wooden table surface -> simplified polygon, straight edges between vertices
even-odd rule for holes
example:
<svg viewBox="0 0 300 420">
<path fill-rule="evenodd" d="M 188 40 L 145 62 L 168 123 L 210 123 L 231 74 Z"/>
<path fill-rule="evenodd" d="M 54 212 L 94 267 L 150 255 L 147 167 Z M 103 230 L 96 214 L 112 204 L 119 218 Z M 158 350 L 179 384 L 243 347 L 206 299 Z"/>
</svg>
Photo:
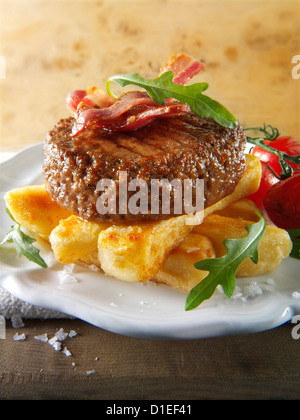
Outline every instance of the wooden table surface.
<svg viewBox="0 0 300 420">
<path fill-rule="evenodd" d="M 116 0 L 47 2 L 42 0 L 11 1 L 1 0 L 1 54 L 5 62 L 5 69 L 1 68 L 1 152 L 16 152 L 32 144 L 42 142 L 48 130 L 61 118 L 66 116 L 65 97 L 69 91 L 95 85 L 102 86 L 111 74 L 138 71 L 146 77 L 152 77 L 169 55 L 179 52 L 186 52 L 205 61 L 206 69 L 199 79 L 210 82 L 209 94 L 225 104 L 240 120 L 244 126 L 261 125 L 265 122 L 277 126 L 282 133 L 300 137 L 299 115 L 300 81 L 292 78 L 292 57 L 300 53 L 299 33 L 300 1 L 214 1 L 132 0 L 125 2 Z M 6 321 L 6 339 L 0 340 L 0 399 L 138 399 L 142 400 L 255 399 L 300 399 L 300 341 L 292 337 L 293 325 L 289 323 L 272 330 L 255 334 L 182 341 L 152 340 L 127 337 L 108 332 L 79 320 L 24 320 L 25 326 L 19 330 L 12 328 L 10 321 Z M 78 335 L 65 341 L 72 357 L 56 351 L 47 343 L 39 342 L 33 337 L 46 333 L 51 338 L 59 328 L 76 331 Z M 16 332 L 26 334 L 26 341 L 13 341 Z"/>
<path fill-rule="evenodd" d="M 23 328 L 16 330 L 7 322 L 6 339 L 0 340 L 0 399 L 88 399 L 111 400 L 161 400 L 242 399 L 300 399 L 300 369 L 299 358 L 300 340 L 293 339 L 292 332 L 294 325 L 289 323 L 272 330 L 256 334 L 242 335 L 196 340 L 154 340 L 126 337 L 105 331 L 79 320 L 25 320 Z M 68 356 L 44 342 L 38 341 L 33 337 L 47 333 L 50 339 L 60 327 L 67 332 L 74 330 L 78 333 L 76 337 L 65 339 L 65 345 L 72 355 Z M 25 341 L 13 341 L 16 332 L 25 334 Z"/>
</svg>

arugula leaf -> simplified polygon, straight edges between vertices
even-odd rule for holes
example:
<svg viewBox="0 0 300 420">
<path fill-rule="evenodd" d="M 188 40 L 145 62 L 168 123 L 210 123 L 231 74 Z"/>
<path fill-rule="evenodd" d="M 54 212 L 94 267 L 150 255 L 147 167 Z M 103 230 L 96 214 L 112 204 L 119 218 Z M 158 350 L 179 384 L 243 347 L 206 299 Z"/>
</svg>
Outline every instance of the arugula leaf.
<svg viewBox="0 0 300 420">
<path fill-rule="evenodd" d="M 226 127 L 233 128 L 238 125 L 236 118 L 221 104 L 207 96 L 202 94 L 209 86 L 207 83 L 197 83 L 185 86 L 176 84 L 172 81 L 174 73 L 171 71 L 167 71 L 160 76 L 154 79 L 146 79 L 140 76 L 138 73 L 122 74 L 115 75 L 109 78 L 106 84 L 106 88 L 109 94 L 115 97 L 110 88 L 110 83 L 113 81 L 117 83 L 123 87 L 127 85 L 135 85 L 146 90 L 149 96 L 157 103 L 162 105 L 167 98 L 173 98 L 178 100 L 183 103 L 187 104 L 194 113 L 201 117 L 206 117 L 212 119 L 221 125 Z"/>
<path fill-rule="evenodd" d="M 11 229 L 5 237 L 0 244 L 1 247 L 5 242 L 13 242 L 18 256 L 20 257 L 23 255 L 29 260 L 34 262 L 44 268 L 47 268 L 47 264 L 44 261 L 39 254 L 40 251 L 31 244 L 36 241 L 36 240 L 27 235 L 21 231 L 21 225 L 15 221 L 15 220 L 8 209 L 5 210 L 10 217 L 17 225 L 11 226 Z"/>
<path fill-rule="evenodd" d="M 223 257 L 203 260 L 193 264 L 197 269 L 209 271 L 208 276 L 192 289 L 187 297 L 186 301 L 185 310 L 190 310 L 195 308 L 200 305 L 203 301 L 210 298 L 219 284 L 221 285 L 226 296 L 231 297 L 235 287 L 235 275 L 239 266 L 245 258 L 249 257 L 256 265 L 258 261 L 258 245 L 266 227 L 266 221 L 260 213 L 256 212 L 260 220 L 256 223 L 246 226 L 248 233 L 246 237 L 238 239 L 227 239 L 222 242 L 228 251 Z"/>
<path fill-rule="evenodd" d="M 296 259 L 300 259 L 300 229 L 290 229 L 292 230 L 287 230 L 293 244 L 293 246 L 290 256 L 296 258 Z"/>
</svg>

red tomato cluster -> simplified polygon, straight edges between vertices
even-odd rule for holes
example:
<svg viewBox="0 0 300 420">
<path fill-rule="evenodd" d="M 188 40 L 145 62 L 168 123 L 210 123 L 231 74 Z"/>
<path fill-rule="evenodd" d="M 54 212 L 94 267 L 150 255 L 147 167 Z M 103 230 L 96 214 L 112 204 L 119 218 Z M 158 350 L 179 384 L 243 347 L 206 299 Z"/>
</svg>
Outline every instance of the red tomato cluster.
<svg viewBox="0 0 300 420">
<path fill-rule="evenodd" d="M 252 149 L 251 153 L 255 155 L 260 159 L 262 167 L 262 176 L 260 186 L 257 192 L 248 197 L 261 209 L 265 209 L 268 215 L 275 225 L 284 229 L 296 229 L 300 228 L 300 171 L 295 169 L 300 169 L 300 166 L 289 162 L 289 165 L 294 169 L 293 175 L 283 180 L 280 180 L 280 175 L 282 171 L 278 156 L 257 146 Z M 295 156 L 300 155 L 300 140 L 292 137 L 285 136 L 281 136 L 273 140 L 265 140 L 264 143 L 291 156 Z"/>
</svg>

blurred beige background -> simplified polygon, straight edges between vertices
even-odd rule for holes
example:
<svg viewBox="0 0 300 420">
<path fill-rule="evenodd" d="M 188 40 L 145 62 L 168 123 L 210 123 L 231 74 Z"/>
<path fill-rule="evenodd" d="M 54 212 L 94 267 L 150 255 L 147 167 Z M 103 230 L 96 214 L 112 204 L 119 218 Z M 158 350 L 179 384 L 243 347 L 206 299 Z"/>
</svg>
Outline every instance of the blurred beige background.
<svg viewBox="0 0 300 420">
<path fill-rule="evenodd" d="M 65 99 L 68 92 L 74 89 L 83 89 L 94 85 L 102 87 L 109 76 L 116 73 L 138 72 L 145 77 L 155 77 L 162 63 L 172 54 L 186 52 L 206 62 L 206 69 L 193 81 L 207 81 L 210 85 L 207 94 L 220 101 L 232 111 L 245 126 L 261 125 L 265 122 L 278 127 L 281 133 L 300 137 L 300 80 L 292 79 L 292 57 L 300 53 L 300 1 L 248 0 L 95 0 L 1 0 L 0 28 L 1 34 L 0 55 L 4 56 L 6 64 L 5 79 L 0 79 L 1 95 L 1 152 L 17 151 L 32 144 L 42 142 L 48 132 L 59 119 L 68 115 L 65 105 Z"/>
</svg>

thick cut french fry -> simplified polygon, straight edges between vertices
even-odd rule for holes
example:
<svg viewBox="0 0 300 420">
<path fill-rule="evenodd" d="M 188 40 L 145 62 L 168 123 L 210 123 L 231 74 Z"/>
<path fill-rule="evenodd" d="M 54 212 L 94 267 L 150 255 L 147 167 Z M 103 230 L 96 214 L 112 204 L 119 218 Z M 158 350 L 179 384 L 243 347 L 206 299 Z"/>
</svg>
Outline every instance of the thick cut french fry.
<svg viewBox="0 0 300 420">
<path fill-rule="evenodd" d="M 185 292 L 188 292 L 195 286 L 205 278 L 208 272 L 194 268 L 194 263 L 207 258 L 222 257 L 227 251 L 223 244 L 224 239 L 232 239 L 245 237 L 247 235 L 246 226 L 257 221 L 258 217 L 255 213 L 256 207 L 250 200 L 239 200 L 218 213 L 230 214 L 234 214 L 234 218 L 218 214 L 214 214 L 207 216 L 202 224 L 195 227 L 188 237 L 176 248 L 172 251 L 164 265 L 154 277 L 152 280 L 157 283 L 162 283 Z M 237 278 L 242 277 L 251 277 L 267 273 L 276 270 L 284 258 L 288 257 L 292 248 L 292 244 L 288 234 L 286 231 L 273 226 L 267 225 L 266 229 L 259 245 L 259 257 L 258 264 L 254 264 L 248 257 L 243 261 L 239 267 L 236 274 Z M 246 214 L 252 220 L 248 221 L 243 219 Z"/>
<path fill-rule="evenodd" d="M 194 267 L 195 262 L 208 258 L 214 258 L 215 256 L 214 250 L 211 242 L 207 237 L 192 232 L 182 243 L 172 251 L 164 265 L 161 268 L 156 274 L 152 280 L 156 283 L 162 283 L 182 291 L 188 292 L 197 284 L 207 276 L 208 272 L 203 270 L 199 270 Z"/>
<path fill-rule="evenodd" d="M 260 212 L 259 208 L 256 206 L 254 202 L 250 200 L 245 198 L 231 203 L 226 207 L 222 210 L 216 211 L 212 214 L 239 219 L 241 219 L 254 222 L 258 222 L 259 218 L 257 214 L 255 213 L 256 211 Z"/>
<path fill-rule="evenodd" d="M 245 277 L 258 275 L 274 271 L 280 264 L 284 258 L 288 257 L 292 248 L 292 244 L 288 233 L 284 230 L 268 224 L 258 247 L 259 255 L 258 264 L 254 264 L 249 258 L 246 258 L 239 267 L 237 271 L 237 277 Z M 247 234 L 245 227 L 254 222 L 251 221 L 212 214 L 207 217 L 202 224 L 194 228 L 194 232 L 208 237 L 212 242 L 217 258 L 225 255 L 226 249 L 222 242 L 226 239 L 235 239 L 245 237 Z"/>
<path fill-rule="evenodd" d="M 61 220 L 57 227 L 53 229 L 49 237 L 50 243 L 56 259 L 63 264 L 73 263 L 87 257 L 88 256 L 97 252 L 98 237 L 100 232 L 108 227 L 108 224 L 104 223 L 103 224 L 99 223 L 87 222 L 72 214 L 69 218 Z"/>
<path fill-rule="evenodd" d="M 258 190 L 261 178 L 261 164 L 259 160 L 256 156 L 246 154 L 246 170 L 241 180 L 237 185 L 233 193 L 225 197 L 216 203 L 204 210 L 204 217 L 208 216 L 208 215 L 224 209 L 228 207 L 232 203 L 242 199 Z"/>
<path fill-rule="evenodd" d="M 46 190 L 44 185 L 35 185 L 15 189 L 8 192 L 4 197 L 7 207 L 16 221 L 22 226 L 28 230 L 37 234 L 47 240 L 51 232 L 58 224 L 60 220 L 68 217 L 72 214 L 58 205 L 50 196 Z"/>
<path fill-rule="evenodd" d="M 186 224 L 184 215 L 157 223 L 148 223 L 143 225 L 125 226 L 113 226 L 99 233 L 98 250 L 99 261 L 104 272 L 109 275 L 122 280 L 144 282 L 152 278 L 162 265 L 173 248 L 177 246 L 191 231 L 193 226 Z"/>
</svg>

